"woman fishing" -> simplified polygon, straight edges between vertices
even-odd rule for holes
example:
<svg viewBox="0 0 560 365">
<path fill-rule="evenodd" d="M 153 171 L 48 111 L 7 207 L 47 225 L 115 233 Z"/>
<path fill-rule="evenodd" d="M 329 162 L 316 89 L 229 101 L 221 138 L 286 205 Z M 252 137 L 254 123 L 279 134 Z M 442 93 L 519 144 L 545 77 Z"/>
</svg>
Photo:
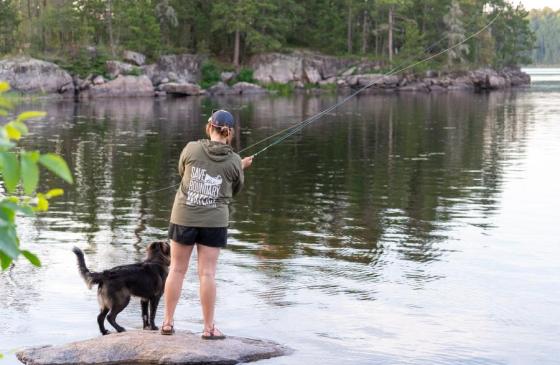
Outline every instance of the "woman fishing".
<svg viewBox="0 0 560 365">
<path fill-rule="evenodd" d="M 175 198 L 172 210 L 168 234 L 171 244 L 171 259 L 170 270 L 165 287 L 165 312 L 161 333 L 168 336 L 174 333 L 174 314 L 194 246 L 197 246 L 198 272 L 200 283 L 200 296 L 204 325 L 202 338 L 210 340 L 224 339 L 225 335 L 214 325 L 214 315 L 216 296 L 215 274 L 220 249 L 226 246 L 230 199 L 242 189 L 244 178 L 243 170 L 251 166 L 253 157 L 242 158 L 230 147 L 233 138 L 234 120 L 232 114 L 224 110 L 220 110 L 213 113 L 206 126 L 206 133 L 209 139 L 204 139 L 188 143 L 180 154 L 178 169 L 181 177 L 181 182 Z"/>
</svg>

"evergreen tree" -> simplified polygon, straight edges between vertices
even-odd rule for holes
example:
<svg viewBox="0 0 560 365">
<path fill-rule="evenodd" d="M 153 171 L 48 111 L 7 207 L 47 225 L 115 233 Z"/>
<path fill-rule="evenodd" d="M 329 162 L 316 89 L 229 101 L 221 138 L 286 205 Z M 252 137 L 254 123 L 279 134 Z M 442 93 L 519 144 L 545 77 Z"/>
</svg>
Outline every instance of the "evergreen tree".
<svg viewBox="0 0 560 365">
<path fill-rule="evenodd" d="M 14 1 L 10 0 L 0 0 L 0 53 L 5 53 L 9 52 L 14 49 L 16 42 L 16 36 L 17 28 L 20 22 L 20 21 Z"/>
<path fill-rule="evenodd" d="M 448 46 L 453 48 L 448 51 L 448 67 L 452 67 L 455 62 L 457 62 L 461 64 L 466 62 L 465 55 L 469 54 L 470 49 L 467 44 L 462 44 L 455 47 L 455 46 L 466 39 L 466 32 L 462 21 L 463 13 L 457 0 L 453 0 L 450 5 L 448 14 L 445 15 L 443 19 L 446 27 L 446 34 L 448 41 Z"/>
</svg>

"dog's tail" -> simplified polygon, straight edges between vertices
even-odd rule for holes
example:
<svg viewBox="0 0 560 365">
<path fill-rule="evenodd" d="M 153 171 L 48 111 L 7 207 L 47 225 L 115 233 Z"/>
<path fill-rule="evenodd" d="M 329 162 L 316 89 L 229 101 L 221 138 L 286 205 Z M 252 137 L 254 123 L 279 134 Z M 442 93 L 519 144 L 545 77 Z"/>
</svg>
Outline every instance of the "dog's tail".
<svg viewBox="0 0 560 365">
<path fill-rule="evenodd" d="M 91 289 L 93 284 L 100 284 L 102 281 L 102 274 L 94 272 L 90 272 L 86 265 L 84 255 L 81 249 L 75 246 L 72 250 L 77 257 L 79 271 L 87 286 Z"/>
</svg>

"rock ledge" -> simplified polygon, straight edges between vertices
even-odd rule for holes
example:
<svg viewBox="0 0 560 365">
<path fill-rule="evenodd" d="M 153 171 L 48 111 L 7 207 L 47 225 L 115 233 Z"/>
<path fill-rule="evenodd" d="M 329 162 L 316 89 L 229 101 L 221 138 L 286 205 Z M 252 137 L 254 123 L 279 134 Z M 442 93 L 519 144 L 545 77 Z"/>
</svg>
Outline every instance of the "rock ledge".
<svg viewBox="0 0 560 365">
<path fill-rule="evenodd" d="M 146 331 L 131 331 L 122 333 L 113 334 L 59 346 L 36 347 L 17 352 L 17 358 L 26 365 L 53 365 L 78 364 L 82 365 L 117 364 L 137 365 L 152 364 L 176 365 L 197 364 L 235 364 L 243 362 L 248 362 L 291 354 L 292 350 L 286 347 L 270 341 L 236 337 L 229 337 L 225 340 L 211 341 L 202 340 L 199 334 L 181 331 L 171 336 L 162 336 L 158 332 Z"/>
</svg>

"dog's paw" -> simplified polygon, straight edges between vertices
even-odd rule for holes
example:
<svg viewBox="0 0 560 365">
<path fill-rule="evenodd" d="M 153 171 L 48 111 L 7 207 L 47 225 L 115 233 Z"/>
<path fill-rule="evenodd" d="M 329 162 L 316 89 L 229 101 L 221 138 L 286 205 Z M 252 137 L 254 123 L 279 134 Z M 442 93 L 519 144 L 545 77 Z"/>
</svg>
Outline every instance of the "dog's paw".
<svg viewBox="0 0 560 365">
<path fill-rule="evenodd" d="M 106 330 L 103 332 L 102 333 L 103 336 L 111 334 L 112 333 L 108 330 Z"/>
</svg>

